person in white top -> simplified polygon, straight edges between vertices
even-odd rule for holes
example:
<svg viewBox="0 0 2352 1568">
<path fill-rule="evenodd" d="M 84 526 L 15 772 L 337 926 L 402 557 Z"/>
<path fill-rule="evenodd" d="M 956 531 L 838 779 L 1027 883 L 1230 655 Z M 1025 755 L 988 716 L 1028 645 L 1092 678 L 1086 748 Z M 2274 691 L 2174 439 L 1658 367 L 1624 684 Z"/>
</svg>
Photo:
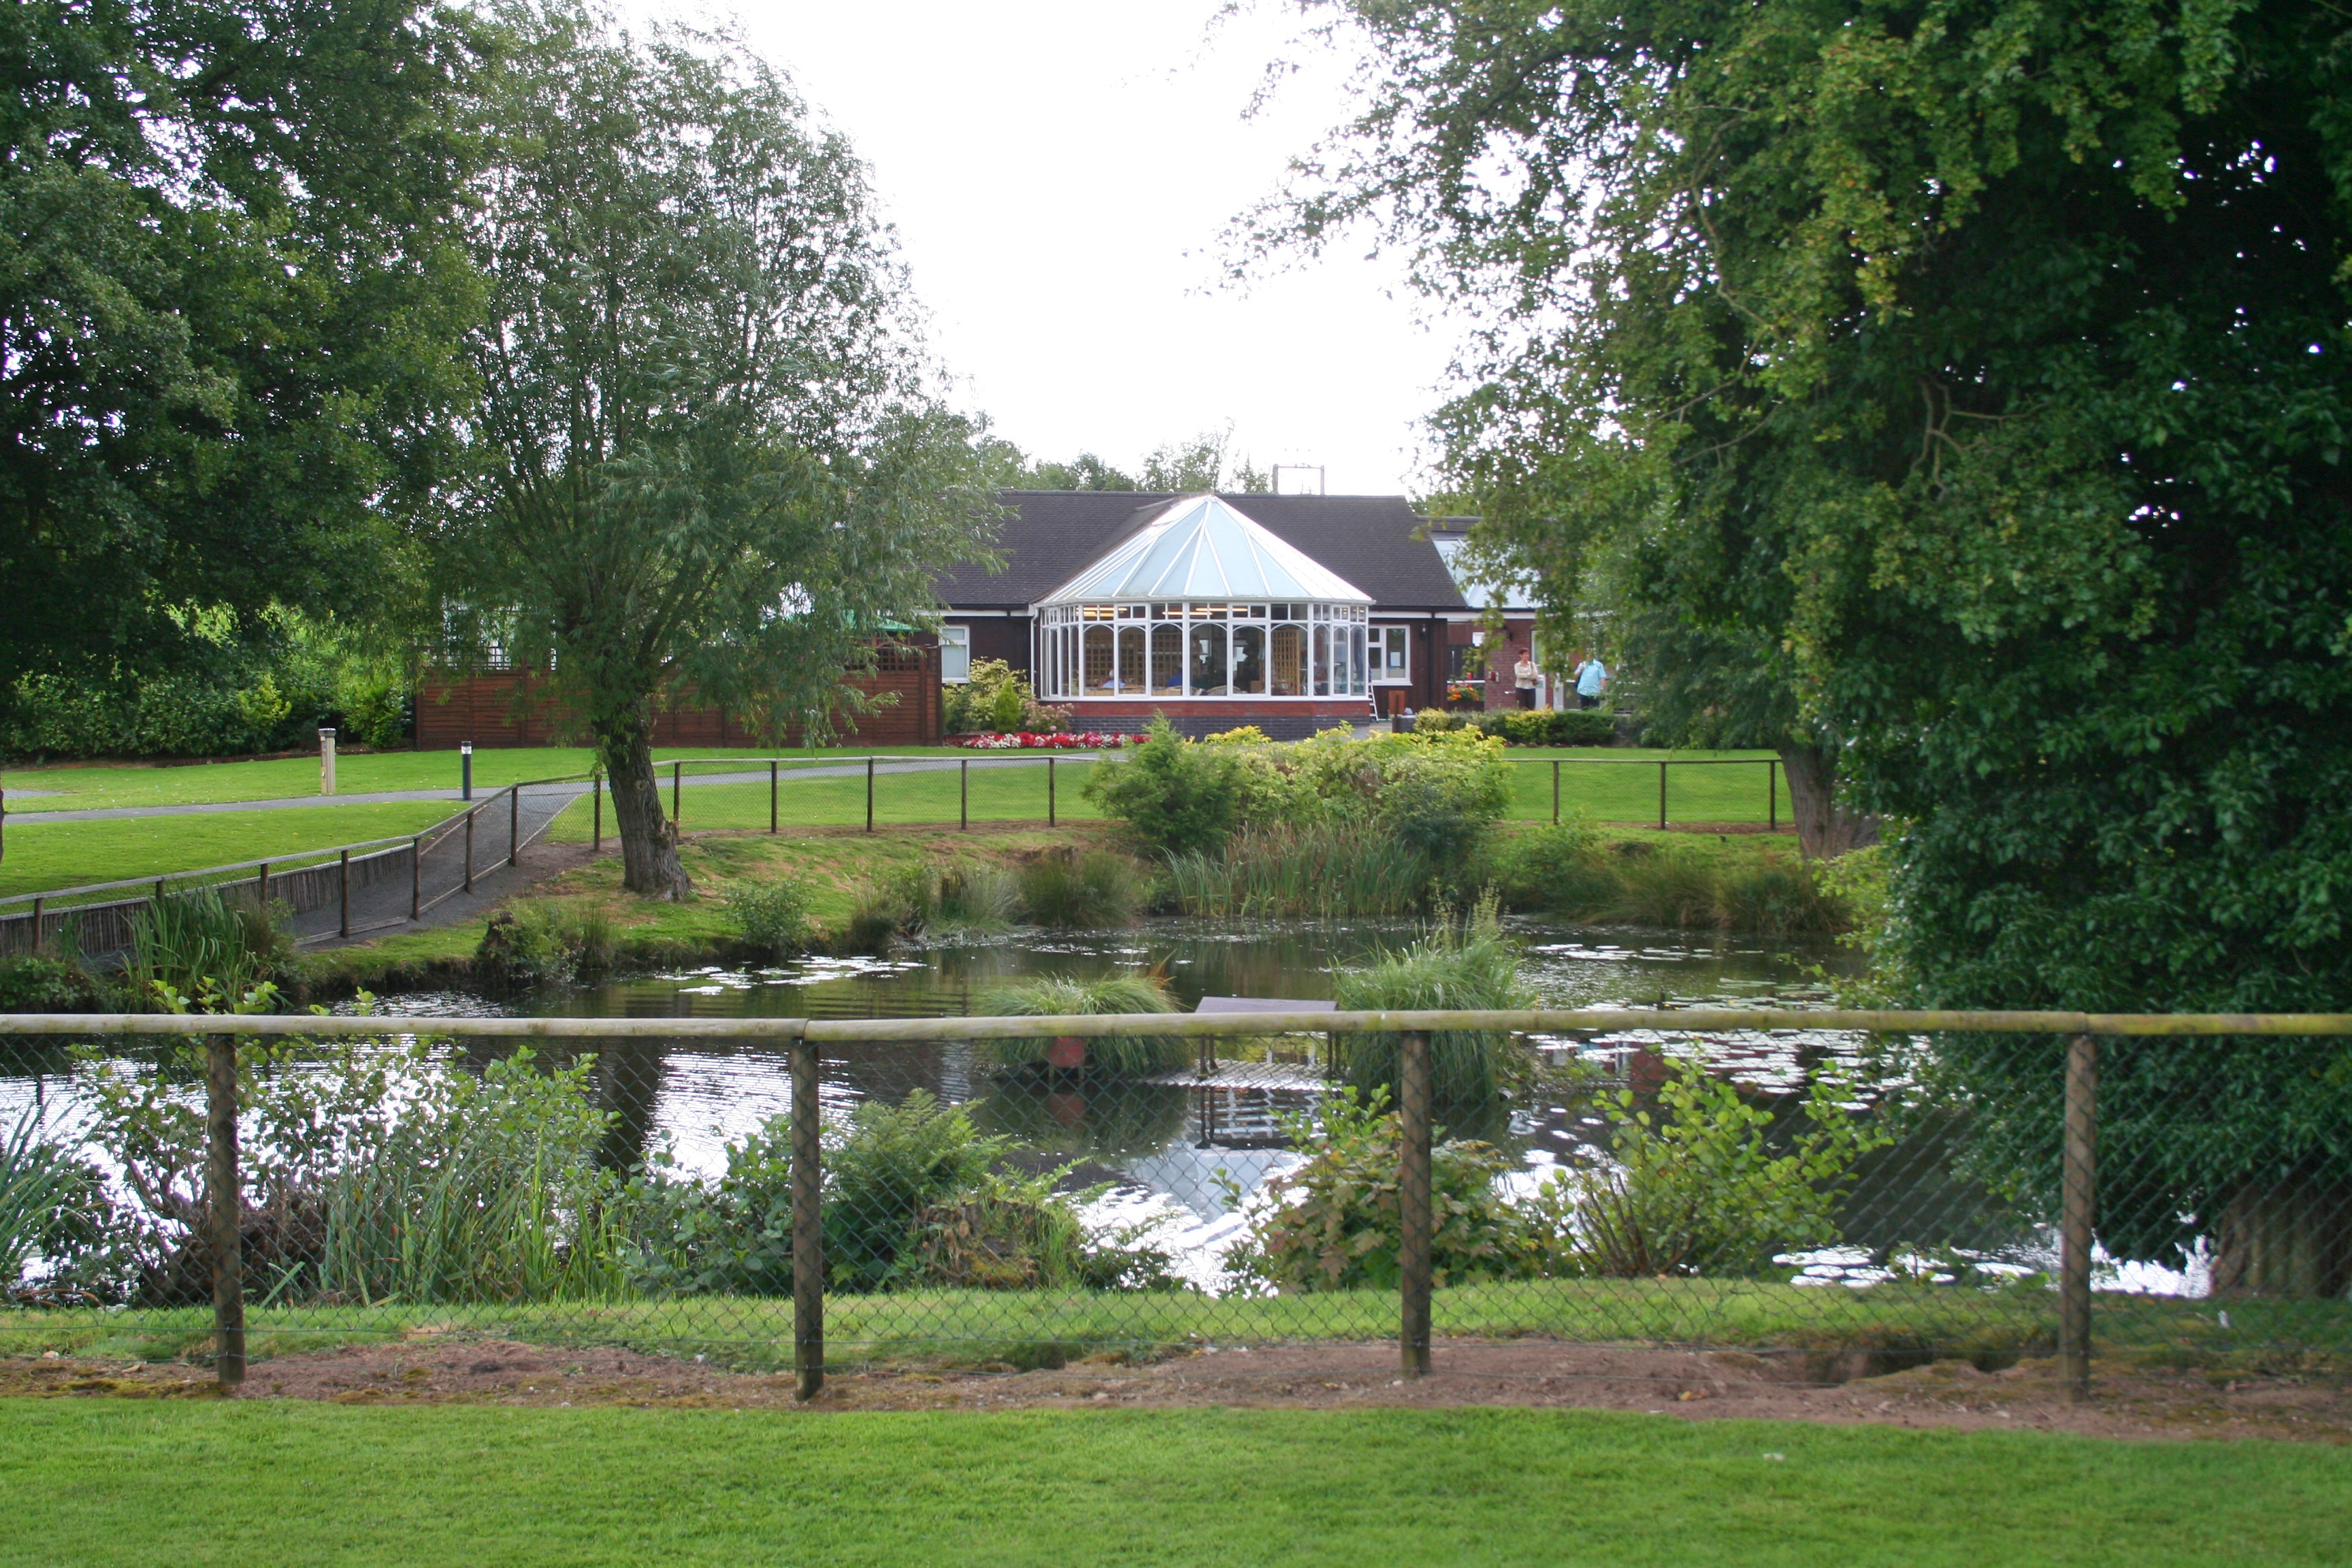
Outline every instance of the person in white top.
<svg viewBox="0 0 2352 1568">
<path fill-rule="evenodd" d="M 1515 668 L 1516 686 L 1520 710 L 1532 710 L 1536 706 L 1538 670 L 1530 651 L 1522 651 Z"/>
</svg>

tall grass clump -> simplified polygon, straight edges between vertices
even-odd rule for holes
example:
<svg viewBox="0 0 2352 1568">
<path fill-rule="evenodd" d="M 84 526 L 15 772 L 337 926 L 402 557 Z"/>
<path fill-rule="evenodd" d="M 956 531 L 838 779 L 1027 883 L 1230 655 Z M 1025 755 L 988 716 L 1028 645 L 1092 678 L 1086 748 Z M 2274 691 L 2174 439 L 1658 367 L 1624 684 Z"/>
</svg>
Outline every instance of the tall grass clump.
<svg viewBox="0 0 2352 1568">
<path fill-rule="evenodd" d="M 976 931 L 1001 930 L 1012 924 L 1022 913 L 1024 899 L 1020 880 L 1005 868 L 984 862 L 951 867 L 940 873 L 933 902 L 933 926 Z"/>
<path fill-rule="evenodd" d="M 1591 826 L 1580 819 L 1560 824 L 1538 826 L 1488 835 L 1476 859 L 1479 885 L 1496 889 L 1506 908 L 1580 917 L 1592 916 L 1614 906 L 1622 889 L 1622 879 Z"/>
<path fill-rule="evenodd" d="M 17 1297 L 27 1261 L 38 1255 L 53 1281 L 69 1278 L 79 1256 L 101 1239 L 110 1205 L 104 1196 L 102 1176 L 76 1156 L 69 1142 L 54 1136 L 39 1106 L 27 1107 L 13 1129 L 0 1134 L 0 1304 Z"/>
<path fill-rule="evenodd" d="M 1537 998 L 1518 976 L 1517 957 L 1500 930 L 1494 899 L 1483 898 L 1468 921 L 1457 926 L 1444 909 L 1420 939 L 1362 967 L 1341 970 L 1335 977 L 1335 1002 L 1340 1011 L 1463 1009 L 1493 1010 L 1533 1007 Z M 1431 1036 L 1433 1097 L 1441 1114 L 1469 1115 L 1491 1107 L 1526 1077 L 1532 1065 L 1528 1054 L 1504 1033 L 1446 1031 Z M 1367 1096 L 1382 1089 L 1393 1100 L 1401 1094 L 1402 1036 L 1393 1034 L 1335 1035 L 1332 1047 L 1336 1074 L 1342 1083 Z"/>
<path fill-rule="evenodd" d="M 726 900 L 744 946 L 757 956 L 772 960 L 797 955 L 807 948 L 810 922 L 806 889 L 796 879 L 782 878 L 737 887 L 730 892 Z"/>
<path fill-rule="evenodd" d="M 1056 976 L 1008 984 L 989 990 L 978 1002 L 981 1015 L 996 1016 L 1040 1016 L 1171 1013 L 1181 1010 L 1160 981 L 1144 974 L 1124 973 L 1089 979 Z M 1187 1039 L 1172 1036 L 1092 1037 L 1085 1041 L 1085 1067 L 1108 1077 L 1142 1077 L 1181 1068 L 1190 1058 Z M 1043 1039 L 1003 1039 L 985 1042 L 985 1053 L 999 1066 L 1012 1069 L 1046 1064 L 1049 1042 Z"/>
<path fill-rule="evenodd" d="M 1728 930 L 1770 936 L 1803 933 L 1833 933 L 1845 930 L 1852 922 L 1848 908 L 1813 867 L 1774 857 L 1758 865 L 1727 870 L 1720 879 L 1718 902 L 1722 923 Z"/>
<path fill-rule="evenodd" d="M 256 990 L 290 974 L 296 961 L 294 942 L 284 926 L 285 910 L 281 903 L 266 910 L 247 901 L 225 899 L 217 887 L 201 886 L 152 899 L 132 917 L 132 955 L 128 977 L 135 995 L 147 1005 L 192 1005 L 201 1011 L 226 1011 Z"/>
<path fill-rule="evenodd" d="M 1616 896 L 1603 913 L 1609 918 L 1638 925 L 1677 928 L 1717 926 L 1722 923 L 1722 908 L 1715 869 L 1689 855 L 1668 852 L 1635 856 L 1622 859 L 1617 867 L 1619 886 Z"/>
<path fill-rule="evenodd" d="M 564 984 L 605 973 L 613 964 L 616 945 L 610 914 L 602 905 L 576 900 L 543 899 L 519 900 L 491 916 L 475 952 L 476 975 L 493 984 L 514 987 Z"/>
<path fill-rule="evenodd" d="M 1424 902 L 1432 887 L 1450 881 L 1447 858 L 1423 845 L 1402 840 L 1378 822 L 1360 818 L 1297 826 L 1279 824 L 1238 831 L 1218 849 L 1174 855 L 1167 862 L 1169 890 L 1180 913 L 1212 917 L 1319 919 L 1393 917 L 1412 913 Z"/>
<path fill-rule="evenodd" d="M 1037 924 L 1062 929 L 1102 929 L 1124 924 L 1132 920 L 1142 901 L 1142 871 L 1131 859 L 1105 849 L 1076 850 L 1050 850 L 1025 863 L 1019 875 L 1019 900 L 1029 919 Z"/>
<path fill-rule="evenodd" d="M 361 1302 L 492 1302 L 616 1297 L 626 1292 L 623 1237 L 612 1208 L 613 1181 L 595 1158 L 613 1118 L 593 1105 L 585 1087 L 590 1064 L 542 1073 L 526 1050 L 489 1063 L 479 1079 L 459 1070 L 423 1077 L 366 1148 L 350 1149 L 322 1183 L 316 1288 L 323 1298 Z"/>
</svg>

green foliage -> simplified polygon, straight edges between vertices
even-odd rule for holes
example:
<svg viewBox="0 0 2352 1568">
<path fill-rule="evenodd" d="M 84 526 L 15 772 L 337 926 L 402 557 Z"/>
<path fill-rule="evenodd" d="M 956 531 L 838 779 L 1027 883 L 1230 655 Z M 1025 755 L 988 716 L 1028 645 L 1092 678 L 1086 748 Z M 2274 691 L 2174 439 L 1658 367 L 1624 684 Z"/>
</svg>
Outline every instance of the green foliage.
<svg viewBox="0 0 2352 1568">
<path fill-rule="evenodd" d="M 10 8 L 2 47 L 25 68 L 0 106 L 0 223 L 10 239 L 0 306 L 12 350 L 0 368 L 0 437 L 9 451 L 0 498 L 0 693 L 31 694 L 130 694 L 142 676 L 181 677 L 205 658 L 198 618 L 252 619 L 278 605 L 382 613 L 402 608 L 412 578 L 386 519 L 413 510 L 446 474 L 448 421 L 467 393 L 454 351 L 476 300 L 457 232 L 467 146 L 454 101 L 476 59 L 481 23 L 465 11 L 420 4 L 265 7 L 193 0 L 167 6 L 38 5 Z M 179 733 L 161 702 L 143 738 L 210 747 L 218 735 Z M 212 692 L 258 694 L 249 681 Z"/>
<path fill-rule="evenodd" d="M 1500 1010 L 1533 1007 L 1538 999 L 1518 976 L 1516 953 L 1500 931 L 1491 895 L 1457 928 L 1450 910 L 1441 908 L 1425 935 L 1401 951 L 1384 952 L 1369 965 L 1340 970 L 1334 976 L 1334 999 L 1341 1011 L 1461 1009 Z M 1430 1047 L 1434 1102 L 1441 1115 L 1463 1117 L 1479 1114 L 1528 1078 L 1533 1064 L 1528 1051 L 1499 1032 L 1443 1031 L 1432 1035 Z M 1399 1093 L 1402 1037 L 1391 1034 L 1347 1034 L 1333 1037 L 1333 1067 L 1339 1081 L 1360 1091 Z"/>
<path fill-rule="evenodd" d="M 1421 910 L 1433 887 L 1449 883 L 1451 868 L 1422 846 L 1400 843 L 1376 823 L 1360 820 L 1244 827 L 1217 851 L 1171 855 L 1166 865 L 1167 888 L 1177 910 L 1187 915 L 1256 919 L 1323 919 L 1399 917 Z"/>
<path fill-rule="evenodd" d="M 2213 7 L 1970 3 L 1875 13 L 1797 5 L 1337 7 L 1361 24 L 1372 102 L 1265 229 L 1268 241 L 1328 243 L 1354 218 L 1384 221 L 1432 290 L 1484 304 L 1474 388 L 1439 418 L 1450 472 L 1561 607 L 1599 587 L 1623 606 L 1647 690 L 1681 681 L 1681 719 L 1825 747 L 1859 807 L 1900 819 L 1883 942 L 1907 1001 L 1928 1006 L 2228 1012 L 2333 1010 L 2352 992 L 2352 830 L 2342 805 L 2352 769 L 2352 548 L 2340 478 L 2352 405 L 2343 193 L 2352 182 L 2352 119 L 2341 111 L 2342 16 L 2286 0 Z M 2352 1183 L 2352 1127 L 2328 1069 L 2251 1040 L 2197 1047 L 2194 1069 L 2151 1048 L 2114 1086 L 2116 1111 L 2146 1131 L 2141 1181 L 2103 1194 L 2102 1239 L 2121 1257 L 2168 1257 L 2190 1214 L 2231 1254 L 2233 1193 L 2262 1183 L 2326 1194 Z M 1957 1087 L 2022 1160 L 2057 1114 L 2053 1041 L 2035 1066 L 2012 1044 L 1953 1047 Z M 2163 1099 L 2194 1078 L 2210 1119 L 2165 1118 Z M 2046 1192 L 2046 1163 L 2016 1163 L 2011 1174 Z"/>
<path fill-rule="evenodd" d="M 1579 817 L 1556 825 L 1541 825 L 1489 836 L 1483 845 L 1476 872 L 1482 885 L 1494 888 L 1507 909 L 1587 916 L 1612 904 L 1622 883 L 1592 826 Z"/>
<path fill-rule="evenodd" d="M 70 1269 L 81 1247 L 75 1230 L 88 1227 L 89 1205 L 105 1206 L 102 1185 L 87 1166 L 75 1159 L 68 1145 L 49 1135 L 40 1106 L 27 1107 L 13 1129 L 0 1131 L 0 1304 L 9 1303 L 17 1292 L 27 1260 L 39 1254 L 51 1269 Z"/>
<path fill-rule="evenodd" d="M 982 732 L 1057 732 L 1067 728 L 1069 710 L 1039 702 L 1026 679 L 1002 659 L 973 659 L 966 682 L 943 688 L 943 729 L 950 735 Z"/>
<path fill-rule="evenodd" d="M 126 977 L 133 995 L 144 1005 L 172 1011 L 258 1011 L 247 1004 L 292 972 L 296 950 L 283 924 L 284 906 L 263 910 L 247 900 L 225 898 L 217 887 L 207 885 L 171 892 L 133 913 L 132 954 Z"/>
<path fill-rule="evenodd" d="M 1154 717 L 1147 740 L 1118 761 L 1098 761 L 1092 768 L 1083 793 L 1108 815 L 1122 820 L 1148 851 L 1162 856 L 1218 849 L 1240 820 L 1243 804 L 1240 764 L 1231 748 L 1203 746 L 1178 736 L 1164 717 Z"/>
<path fill-rule="evenodd" d="M 828 1280 L 837 1289 L 873 1289 L 888 1283 L 924 1210 L 980 1185 L 1005 1146 L 1003 1141 L 981 1137 L 963 1110 L 945 1105 L 919 1089 L 898 1105 L 868 1100 L 853 1110 L 846 1129 L 827 1138 L 824 1226 Z"/>
<path fill-rule="evenodd" d="M 1678 1274 L 1747 1276 L 1764 1270 L 1776 1254 L 1836 1242 L 1836 1207 L 1858 1156 L 1893 1142 L 1891 1134 L 1849 1112 L 1842 1102 L 1852 1087 L 1826 1076 L 1815 1078 L 1801 1105 L 1806 1127 L 1775 1147 L 1772 1111 L 1748 1103 L 1734 1086 L 1686 1059 L 1658 1090 L 1656 1111 L 1640 1108 L 1630 1090 L 1620 1094 L 1612 1110 L 1612 1161 L 1605 1165 L 1554 1174 L 1529 1206 L 1531 1222 L 1544 1247 L 1546 1272 L 1637 1279 Z"/>
<path fill-rule="evenodd" d="M 600 975 L 611 968 L 616 947 L 610 917 L 601 905 L 577 900 L 519 900 L 489 917 L 475 955 L 475 974 L 490 984 L 506 986 L 560 985 Z"/>
<path fill-rule="evenodd" d="M 95 1010 L 107 994 L 106 988 L 76 961 L 61 957 L 18 955 L 0 959 L 0 1013 L 57 1013 Z"/>
<path fill-rule="evenodd" d="M 1616 732 L 1616 715 L 1601 710 L 1571 709 L 1552 710 L 1503 710 L 1475 714 L 1474 723 L 1480 732 L 1504 740 L 1507 744 L 1556 747 L 1564 746 L 1602 746 L 1613 743 Z"/>
<path fill-rule="evenodd" d="M 728 902 L 744 945 L 762 958 L 776 959 L 797 954 L 806 948 L 810 931 L 807 889 L 800 881 L 787 876 L 771 880 L 737 886 L 729 892 Z"/>
<path fill-rule="evenodd" d="M 454 652 L 482 658 L 495 647 L 518 667 L 548 672 L 548 693 L 595 742 L 612 784 L 628 889 L 676 897 L 689 889 L 656 792 L 649 751 L 656 695 L 682 684 L 712 706 L 817 732 L 864 701 L 841 676 L 872 660 L 877 632 L 926 612 L 934 574 L 953 561 L 984 560 L 991 518 L 969 422 L 929 399 L 906 281 L 858 162 L 839 134 L 819 128 L 784 79 L 730 38 L 661 29 L 632 36 L 579 10 L 506 10 L 506 46 L 478 101 L 489 162 L 473 239 L 488 300 L 470 344 L 485 394 L 473 455 L 478 480 L 432 536 Z"/>
<path fill-rule="evenodd" d="M 1326 1101 L 1320 1121 L 1304 1115 L 1284 1114 L 1284 1131 L 1295 1148 L 1314 1151 L 1306 1165 L 1268 1184 L 1269 1203 L 1258 1212 L 1245 1241 L 1228 1254 L 1228 1267 L 1244 1280 L 1286 1291 L 1395 1288 L 1399 1282 L 1401 1126 L 1383 1087 L 1364 1097 L 1351 1085 Z M 1448 1140 L 1432 1148 L 1433 1279 L 1440 1286 L 1521 1278 L 1531 1272 L 1532 1255 L 1518 1214 L 1495 1191 L 1496 1179 L 1512 1168 L 1508 1156 L 1487 1143 Z"/>
<path fill-rule="evenodd" d="M 1143 872 L 1130 858 L 1107 849 L 1046 850 L 1023 865 L 1019 873 L 1019 900 L 1028 918 L 1037 924 L 1060 929 L 1104 929 L 1128 923 L 1142 902 Z"/>
<path fill-rule="evenodd" d="M 1158 977 L 1128 973 L 1090 978 L 1051 976 L 994 987 L 980 997 L 977 1010 L 982 1016 L 1063 1016 L 1116 1014 L 1167 1014 L 1183 1011 Z M 1116 1036 L 1087 1038 L 1086 1042 L 1087 1068 L 1106 1077 L 1136 1078 L 1175 1070 L 1186 1065 L 1193 1051 L 1191 1041 L 1177 1036 Z M 1048 1041 L 1034 1039 L 1003 1039 L 982 1042 L 985 1054 L 1001 1068 L 1023 1068 L 1042 1064 Z"/>
</svg>

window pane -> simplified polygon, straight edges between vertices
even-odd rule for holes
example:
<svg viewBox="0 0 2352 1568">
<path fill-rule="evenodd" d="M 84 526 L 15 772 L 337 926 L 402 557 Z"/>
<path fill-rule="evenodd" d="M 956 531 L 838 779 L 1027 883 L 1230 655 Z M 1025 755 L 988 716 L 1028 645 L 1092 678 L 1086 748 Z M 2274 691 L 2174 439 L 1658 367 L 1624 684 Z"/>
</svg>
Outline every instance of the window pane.
<svg viewBox="0 0 2352 1568">
<path fill-rule="evenodd" d="M 1084 657 L 1084 690 L 1087 695 L 1111 695 L 1112 655 L 1113 651 L 1111 628 L 1107 626 L 1096 625 L 1085 628 Z"/>
<path fill-rule="evenodd" d="M 1145 632 L 1142 626 L 1129 626 L 1119 628 L 1118 681 L 1121 691 L 1135 691 L 1143 688 L 1145 663 Z"/>
<path fill-rule="evenodd" d="M 1313 693 L 1317 696 L 1327 696 L 1330 694 L 1329 626 L 1317 623 L 1313 627 Z"/>
<path fill-rule="evenodd" d="M 1234 629 L 1233 686 L 1235 694 L 1262 695 L 1265 689 L 1265 628 L 1255 626 L 1241 626 Z"/>
<path fill-rule="evenodd" d="M 1152 691 L 1164 695 L 1181 694 L 1182 688 L 1182 632 L 1180 626 L 1171 624 L 1163 624 L 1153 628 L 1150 672 Z"/>
<path fill-rule="evenodd" d="M 1365 666 L 1365 633 L 1363 627 L 1359 626 L 1349 629 L 1350 642 L 1349 675 L 1349 694 L 1363 696 L 1367 690 Z"/>
<path fill-rule="evenodd" d="M 941 679 L 943 682 L 962 682 L 968 680 L 970 665 L 970 630 L 966 627 L 947 626 L 940 630 L 940 658 Z"/>
<path fill-rule="evenodd" d="M 1272 631 L 1272 666 L 1270 675 L 1270 693 L 1275 696 L 1294 697 L 1303 695 L 1305 689 L 1305 629 L 1294 623 L 1276 626 Z"/>
<path fill-rule="evenodd" d="M 1226 649 L 1225 627 L 1213 624 L 1195 624 L 1191 628 L 1191 691 L 1194 696 L 1220 696 L 1227 694 Z"/>
</svg>

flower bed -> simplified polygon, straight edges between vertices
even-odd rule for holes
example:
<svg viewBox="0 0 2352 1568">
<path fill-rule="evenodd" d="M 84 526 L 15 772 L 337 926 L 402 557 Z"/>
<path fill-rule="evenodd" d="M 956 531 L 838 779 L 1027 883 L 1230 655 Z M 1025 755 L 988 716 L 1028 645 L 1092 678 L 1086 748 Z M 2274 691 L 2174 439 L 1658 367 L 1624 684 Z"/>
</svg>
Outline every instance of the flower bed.
<svg viewBox="0 0 2352 1568">
<path fill-rule="evenodd" d="M 953 737 L 950 743 L 969 749 L 997 750 L 1063 749 L 1112 749 L 1144 742 L 1147 735 L 1088 731 L 1082 732 L 1002 732 Z"/>
</svg>

